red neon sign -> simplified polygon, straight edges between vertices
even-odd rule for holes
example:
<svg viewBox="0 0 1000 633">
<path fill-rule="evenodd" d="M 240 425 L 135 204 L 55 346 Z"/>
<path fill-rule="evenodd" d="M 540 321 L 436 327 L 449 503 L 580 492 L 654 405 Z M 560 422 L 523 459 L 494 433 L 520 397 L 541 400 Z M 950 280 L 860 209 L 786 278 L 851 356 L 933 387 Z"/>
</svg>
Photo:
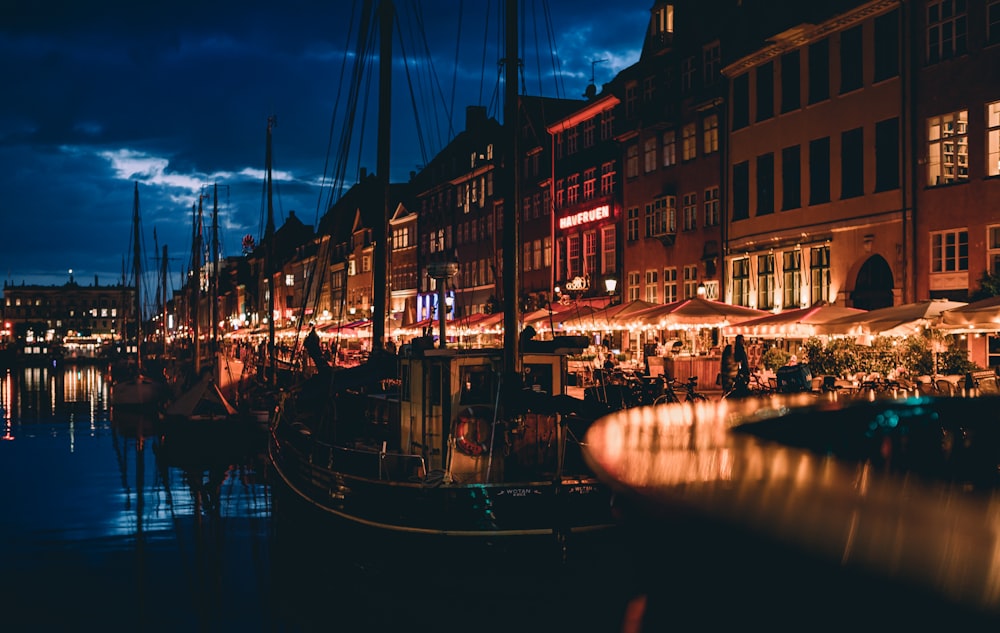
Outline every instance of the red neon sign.
<svg viewBox="0 0 1000 633">
<path fill-rule="evenodd" d="M 564 229 L 571 228 L 575 226 L 605 219 L 610 217 L 610 205 L 602 205 L 591 209 L 563 217 L 559 219 L 559 228 Z"/>
</svg>

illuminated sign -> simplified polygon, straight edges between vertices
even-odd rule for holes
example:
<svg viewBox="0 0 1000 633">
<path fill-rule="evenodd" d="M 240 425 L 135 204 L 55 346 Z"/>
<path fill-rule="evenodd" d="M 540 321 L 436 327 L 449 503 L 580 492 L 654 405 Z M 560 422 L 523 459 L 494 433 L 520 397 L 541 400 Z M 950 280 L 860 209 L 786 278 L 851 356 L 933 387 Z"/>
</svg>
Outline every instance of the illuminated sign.
<svg viewBox="0 0 1000 633">
<path fill-rule="evenodd" d="M 609 218 L 610 216 L 610 205 L 603 205 L 591 209 L 567 216 L 563 217 L 559 219 L 559 228 L 564 229 L 571 228 L 579 225 Z"/>
</svg>

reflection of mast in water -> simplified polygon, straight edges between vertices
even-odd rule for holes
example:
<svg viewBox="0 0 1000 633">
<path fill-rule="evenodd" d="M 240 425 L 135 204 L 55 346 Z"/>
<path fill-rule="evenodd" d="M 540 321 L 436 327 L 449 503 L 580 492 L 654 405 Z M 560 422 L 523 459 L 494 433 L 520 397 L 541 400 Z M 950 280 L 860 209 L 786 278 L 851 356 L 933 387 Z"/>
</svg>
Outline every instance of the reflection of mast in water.
<svg viewBox="0 0 1000 633">
<path fill-rule="evenodd" d="M 128 457 L 130 452 L 130 442 L 134 443 L 135 457 L 135 529 L 137 589 L 139 614 L 146 614 L 147 575 L 145 555 L 145 461 L 146 439 L 153 434 L 154 418 L 149 414 L 140 412 L 113 410 L 111 416 L 113 441 L 122 480 L 125 509 L 130 515 L 132 508 L 132 493 L 129 483 Z"/>
</svg>

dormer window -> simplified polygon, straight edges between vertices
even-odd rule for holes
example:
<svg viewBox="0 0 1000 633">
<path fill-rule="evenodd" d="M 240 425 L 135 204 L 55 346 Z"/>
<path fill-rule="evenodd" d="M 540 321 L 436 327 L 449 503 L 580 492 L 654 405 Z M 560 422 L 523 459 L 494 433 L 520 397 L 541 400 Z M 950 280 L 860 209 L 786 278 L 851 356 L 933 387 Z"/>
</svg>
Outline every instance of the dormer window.
<svg viewBox="0 0 1000 633">
<path fill-rule="evenodd" d="M 659 44 L 664 44 L 668 43 L 673 34 L 674 28 L 673 22 L 674 16 L 674 7 L 670 4 L 662 4 L 653 8 L 651 19 L 651 29 L 653 37 Z"/>
</svg>

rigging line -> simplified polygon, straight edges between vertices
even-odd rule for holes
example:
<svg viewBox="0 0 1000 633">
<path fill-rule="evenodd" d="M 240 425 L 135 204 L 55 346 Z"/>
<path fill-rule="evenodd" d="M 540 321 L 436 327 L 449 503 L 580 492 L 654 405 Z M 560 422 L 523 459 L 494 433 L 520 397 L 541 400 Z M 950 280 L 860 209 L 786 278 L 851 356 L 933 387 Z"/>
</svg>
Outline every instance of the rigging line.
<svg viewBox="0 0 1000 633">
<path fill-rule="evenodd" d="M 486 18 L 484 22 L 483 47 L 481 62 L 481 75 L 479 93 L 477 103 L 482 104 L 485 84 L 485 75 L 487 52 L 487 43 L 489 39 L 488 35 L 489 31 L 489 17 L 491 14 L 491 1 L 488 0 L 485 12 Z"/>
<path fill-rule="evenodd" d="M 342 135 L 343 139 L 341 149 L 341 161 L 338 165 L 337 182 L 338 191 L 343 188 L 346 176 L 350 151 L 358 109 L 358 101 L 362 93 L 366 97 L 364 101 L 366 106 L 372 79 L 370 68 L 373 64 L 375 37 L 377 30 L 377 21 L 373 20 L 369 26 L 368 35 L 359 41 L 359 54 L 355 68 L 355 73 L 348 110 L 348 115 Z M 359 157 L 363 147 L 366 118 L 362 116 L 360 133 L 358 141 Z M 363 93 L 362 86 L 366 86 Z"/>
<path fill-rule="evenodd" d="M 428 164 L 428 154 L 426 144 L 424 140 L 423 129 L 420 119 L 419 109 L 414 95 L 415 91 L 413 82 L 411 77 L 403 40 L 400 32 L 400 43 L 401 53 L 404 61 L 403 66 L 409 90 L 410 98 L 415 120 L 415 131 L 420 151 L 422 164 Z"/>
<path fill-rule="evenodd" d="M 436 101 L 433 96 L 434 88 L 436 88 L 442 104 L 448 102 L 441 87 L 441 83 L 437 75 L 436 66 L 430 62 L 433 58 L 426 35 L 426 30 L 421 14 L 417 13 L 413 22 L 417 23 L 421 35 L 420 41 L 423 45 L 424 54 L 428 60 L 427 69 L 429 76 L 427 83 L 431 88 L 430 103 L 435 105 Z M 446 140 L 450 140 L 455 135 L 454 126 L 454 104 L 446 107 L 445 118 L 448 127 L 446 139 L 442 138 L 439 117 L 432 117 L 437 138 L 437 146 L 440 147 L 446 144 Z M 453 71 L 453 84 L 458 72 L 458 63 L 456 62 Z M 434 114 L 437 110 L 433 106 L 426 109 Z"/>
<path fill-rule="evenodd" d="M 450 138 L 453 133 L 454 126 L 453 123 L 453 118 L 455 110 L 455 102 L 457 91 L 456 89 L 459 64 L 460 47 L 462 28 L 462 21 L 464 13 L 464 0 L 459 2 L 458 21 L 458 26 L 456 35 L 455 56 L 452 78 L 451 98 L 448 109 L 448 118 L 449 126 L 448 133 Z"/>
<path fill-rule="evenodd" d="M 545 16 L 545 23 L 549 46 L 553 74 L 556 83 L 557 97 L 561 98 L 566 94 L 566 90 L 561 65 L 561 61 L 558 55 L 555 35 L 553 29 L 553 21 L 551 15 L 551 8 L 547 0 L 543 0 L 543 9 Z"/>
<path fill-rule="evenodd" d="M 367 26 L 370 22 L 372 7 L 370 0 L 365 0 L 365 10 L 361 17 L 361 26 L 358 31 L 353 65 L 348 89 L 346 110 L 342 124 L 338 150 L 333 170 L 326 208 L 331 208 L 335 199 L 339 199 L 342 191 L 350 145 L 350 141 L 357 109 L 357 97 L 363 77 L 365 60 L 367 56 L 366 47 L 368 43 L 366 38 Z M 336 120 L 332 120 L 331 125 L 336 126 Z"/>
<path fill-rule="evenodd" d="M 320 184 L 315 213 L 317 221 L 317 227 L 321 211 L 329 208 L 329 204 L 324 205 L 323 200 L 327 185 L 327 171 L 330 165 L 330 158 L 333 145 L 333 141 L 337 118 L 341 101 L 342 91 L 338 89 L 331 117 L 328 135 L 328 142 Z M 357 0 L 352 3 L 351 15 L 348 24 L 348 31 L 345 39 L 343 55 L 340 70 L 340 74 L 337 85 L 342 87 L 349 58 L 349 45 L 354 35 L 353 28 L 356 18 Z"/>
<path fill-rule="evenodd" d="M 541 56 L 538 41 L 538 35 L 537 20 L 532 18 L 531 22 L 532 26 L 533 38 L 535 44 L 536 54 L 534 57 L 537 75 L 539 96 L 544 96 L 542 81 L 542 74 L 540 66 L 540 60 Z M 527 86 L 527 81 L 522 77 L 522 85 Z M 524 72 L 522 64 L 522 76 Z M 556 95 L 558 98 L 558 90 Z M 526 53 L 524 58 L 527 58 Z"/>
</svg>

